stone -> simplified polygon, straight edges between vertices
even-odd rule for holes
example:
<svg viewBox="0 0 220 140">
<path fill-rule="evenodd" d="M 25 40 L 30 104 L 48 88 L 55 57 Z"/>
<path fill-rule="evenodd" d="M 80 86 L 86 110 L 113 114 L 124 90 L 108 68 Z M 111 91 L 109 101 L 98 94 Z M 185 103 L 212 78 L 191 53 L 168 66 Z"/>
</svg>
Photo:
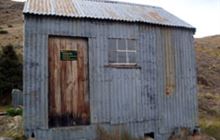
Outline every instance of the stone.
<svg viewBox="0 0 220 140">
<path fill-rule="evenodd" d="M 0 140 L 15 140 L 13 138 L 5 137 L 0 137 Z"/>
</svg>

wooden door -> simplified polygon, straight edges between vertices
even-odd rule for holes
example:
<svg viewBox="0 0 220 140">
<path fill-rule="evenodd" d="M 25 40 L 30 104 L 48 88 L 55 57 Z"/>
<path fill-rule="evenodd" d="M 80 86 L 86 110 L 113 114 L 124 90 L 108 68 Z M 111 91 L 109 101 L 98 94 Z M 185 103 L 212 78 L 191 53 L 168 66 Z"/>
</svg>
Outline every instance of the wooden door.
<svg viewBox="0 0 220 140">
<path fill-rule="evenodd" d="M 90 122 L 90 112 L 88 90 L 88 76 L 87 45 L 87 40 L 83 39 L 79 39 L 63 37 L 49 37 L 48 55 L 49 57 L 49 98 L 49 127 L 60 127 L 65 126 L 84 125 L 88 125 Z"/>
</svg>

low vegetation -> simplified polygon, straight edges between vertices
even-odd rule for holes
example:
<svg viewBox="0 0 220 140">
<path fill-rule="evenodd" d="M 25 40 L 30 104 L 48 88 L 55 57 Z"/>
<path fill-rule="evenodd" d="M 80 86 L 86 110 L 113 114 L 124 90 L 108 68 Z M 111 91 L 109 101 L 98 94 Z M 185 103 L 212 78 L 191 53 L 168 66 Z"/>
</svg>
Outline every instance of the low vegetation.
<svg viewBox="0 0 220 140">
<path fill-rule="evenodd" d="M 0 93 L 0 105 L 6 105 L 10 104 L 11 100 L 11 94 L 10 94 L 13 88 L 23 89 L 22 88 L 22 64 L 19 60 L 19 56 L 16 53 L 12 45 L 8 45 L 2 48 L 2 52 L 0 54 Z"/>
<path fill-rule="evenodd" d="M 135 138 L 131 137 L 131 136 L 128 132 L 124 131 L 123 131 L 119 129 L 114 130 L 111 132 L 106 131 L 104 128 L 98 127 L 97 128 L 97 136 L 96 140 L 145 140 L 141 138 Z"/>
<path fill-rule="evenodd" d="M 0 30 L 0 34 L 8 34 L 8 31 L 4 30 Z"/>
<path fill-rule="evenodd" d="M 199 103 L 200 121 L 200 125 L 202 133 L 208 134 L 209 135 L 215 138 L 217 139 L 215 140 L 220 140 L 220 96 L 219 94 L 215 94 L 208 93 L 204 94 L 200 94 L 199 97 Z"/>
<path fill-rule="evenodd" d="M 0 112 L 6 112 L 7 110 L 8 109 L 12 106 L 10 105 L 6 105 L 4 106 L 0 105 Z"/>
<path fill-rule="evenodd" d="M 0 27 L 0 34 L 8 34 L 8 31 L 2 29 L 4 28 Z"/>
<path fill-rule="evenodd" d="M 6 113 L 7 115 L 12 117 L 17 116 L 22 116 L 23 111 L 22 108 L 14 108 L 10 107 L 12 108 L 7 109 Z"/>
<path fill-rule="evenodd" d="M 219 36 L 214 36 L 197 39 L 195 43 L 197 56 L 196 54 L 197 61 L 198 79 L 199 107 L 200 123 L 201 131 L 215 138 L 217 139 L 215 140 L 220 140 L 220 36 L 218 35 Z"/>
<path fill-rule="evenodd" d="M 208 118 L 210 119 L 205 118 L 201 118 L 200 123 L 200 125 L 202 133 L 208 134 L 209 135 L 213 137 L 217 140 L 220 140 L 220 118 Z"/>
</svg>

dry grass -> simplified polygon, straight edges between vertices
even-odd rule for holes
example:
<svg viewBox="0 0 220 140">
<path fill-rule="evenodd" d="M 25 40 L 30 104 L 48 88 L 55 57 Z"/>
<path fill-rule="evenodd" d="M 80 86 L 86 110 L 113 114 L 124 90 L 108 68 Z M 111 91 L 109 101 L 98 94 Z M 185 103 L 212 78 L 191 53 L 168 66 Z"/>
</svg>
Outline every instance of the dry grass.
<svg viewBox="0 0 220 140">
<path fill-rule="evenodd" d="M 130 134 L 127 132 L 123 130 L 119 129 L 114 130 L 111 132 L 106 131 L 105 129 L 98 126 L 97 129 L 97 136 L 96 140 L 145 140 L 141 138 L 132 138 Z"/>
<path fill-rule="evenodd" d="M 189 131 L 190 130 L 186 128 L 182 128 L 177 132 L 175 133 L 177 134 L 172 134 L 169 139 L 170 140 L 213 140 L 213 138 L 203 134 L 201 134 L 198 132 L 193 134 Z"/>
<path fill-rule="evenodd" d="M 23 120 L 21 116 L 10 117 L 8 116 L 0 116 L 0 137 L 7 137 L 14 138 L 16 140 L 24 140 L 23 122 Z"/>
<path fill-rule="evenodd" d="M 200 125 L 202 133 L 208 134 L 209 135 L 213 137 L 217 140 L 220 140 L 220 117 L 201 117 L 200 121 Z"/>
<path fill-rule="evenodd" d="M 200 93 L 198 99 L 199 97 L 199 106 L 200 118 L 206 118 L 204 117 L 208 118 L 212 117 L 216 118 L 220 118 L 220 94 L 204 93 Z"/>
<path fill-rule="evenodd" d="M 7 106 L 0 106 L 0 112 L 6 112 L 7 110 L 8 109 L 12 106 L 9 105 Z"/>
<path fill-rule="evenodd" d="M 196 39 L 195 46 L 196 44 L 196 52 L 198 76 L 199 88 L 199 103 L 200 125 L 203 133 L 205 133 L 216 138 L 216 140 L 220 140 L 220 36 L 218 35 L 219 36 L 214 36 L 202 38 L 200 39 Z"/>
<path fill-rule="evenodd" d="M 17 53 L 22 54 L 23 52 L 23 47 L 22 49 L 23 43 L 23 14 L 22 16 L 23 3 L 14 2 L 10 0 L 0 0 L 0 40 L 0 48 L 9 44 L 16 46 L 16 52 L 19 52 Z"/>
<path fill-rule="evenodd" d="M 0 47 L 6 46 L 6 45 L 10 44 L 14 46 L 15 46 L 16 53 L 17 51 L 19 54 L 23 54 L 23 46 L 22 48 L 23 44 L 23 25 L 21 24 L 13 24 L 13 27 L 9 27 L 6 25 L 2 26 L 3 29 L 1 30 L 6 30 L 7 32 L 7 34 L 0 34 Z"/>
</svg>

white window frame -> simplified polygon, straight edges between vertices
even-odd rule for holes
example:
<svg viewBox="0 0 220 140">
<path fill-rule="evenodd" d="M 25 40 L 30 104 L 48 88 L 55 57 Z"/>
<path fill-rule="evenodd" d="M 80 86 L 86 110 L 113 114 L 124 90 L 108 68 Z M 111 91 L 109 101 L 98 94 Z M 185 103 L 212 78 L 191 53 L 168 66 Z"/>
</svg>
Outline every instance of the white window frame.
<svg viewBox="0 0 220 140">
<path fill-rule="evenodd" d="M 119 49 L 119 40 L 122 38 L 111 38 L 109 39 L 114 39 L 116 42 L 116 50 L 110 50 L 113 51 L 116 53 L 116 62 L 112 62 L 108 64 L 113 65 L 137 65 L 136 61 L 135 63 L 130 63 L 129 56 L 128 54 L 131 53 L 135 53 L 136 60 L 137 62 L 137 53 L 136 40 L 134 39 L 121 39 L 125 41 L 125 49 Z M 119 61 L 118 58 L 118 53 L 116 52 L 121 52 L 125 53 L 126 57 L 126 62 L 121 63 L 117 62 Z M 130 40 L 134 40 L 134 44 L 136 49 L 134 50 L 129 50 L 128 47 L 128 41 Z"/>
</svg>

